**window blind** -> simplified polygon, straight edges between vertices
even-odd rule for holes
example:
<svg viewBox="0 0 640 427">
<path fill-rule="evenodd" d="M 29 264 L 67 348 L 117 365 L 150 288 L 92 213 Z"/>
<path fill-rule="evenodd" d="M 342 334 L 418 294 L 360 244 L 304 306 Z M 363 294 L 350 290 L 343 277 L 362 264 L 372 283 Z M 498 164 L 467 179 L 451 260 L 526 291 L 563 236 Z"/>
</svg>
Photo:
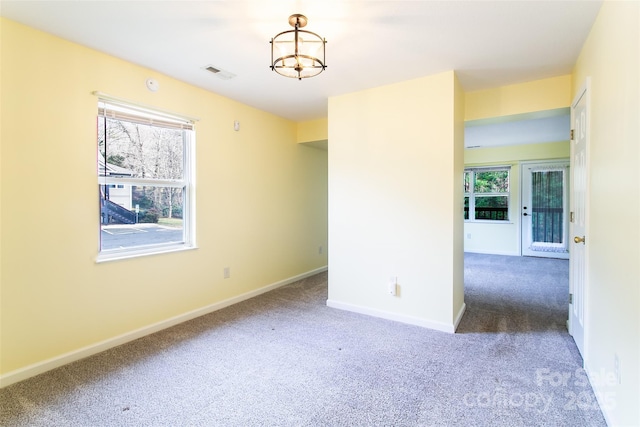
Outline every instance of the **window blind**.
<svg viewBox="0 0 640 427">
<path fill-rule="evenodd" d="M 99 92 L 93 92 L 99 97 L 98 110 L 98 115 L 113 119 L 121 120 L 139 124 L 150 125 L 172 129 L 176 129 L 193 130 L 196 119 L 160 110 L 112 97 Z"/>
</svg>

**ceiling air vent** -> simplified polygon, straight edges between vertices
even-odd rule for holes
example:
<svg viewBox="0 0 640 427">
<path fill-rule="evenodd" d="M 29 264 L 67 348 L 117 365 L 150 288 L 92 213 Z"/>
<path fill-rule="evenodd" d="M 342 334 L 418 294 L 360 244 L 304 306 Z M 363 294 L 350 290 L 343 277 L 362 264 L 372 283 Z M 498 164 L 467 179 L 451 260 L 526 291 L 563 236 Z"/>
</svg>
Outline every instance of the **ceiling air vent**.
<svg viewBox="0 0 640 427">
<path fill-rule="evenodd" d="M 217 77 L 223 80 L 228 80 L 233 78 L 237 76 L 236 75 L 230 72 L 223 70 L 211 65 L 208 65 L 204 67 L 205 70 L 210 72 L 212 73 Z"/>
</svg>

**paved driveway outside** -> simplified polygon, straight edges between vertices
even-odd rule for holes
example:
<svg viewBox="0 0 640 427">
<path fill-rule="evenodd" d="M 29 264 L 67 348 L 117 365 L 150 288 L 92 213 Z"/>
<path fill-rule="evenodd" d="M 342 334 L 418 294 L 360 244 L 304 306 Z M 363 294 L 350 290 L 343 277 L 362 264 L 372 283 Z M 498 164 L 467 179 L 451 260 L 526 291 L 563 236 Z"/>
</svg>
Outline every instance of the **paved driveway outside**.
<svg viewBox="0 0 640 427">
<path fill-rule="evenodd" d="M 101 246 L 103 250 L 122 248 L 127 248 L 135 246 L 142 246 L 151 244 L 183 242 L 183 229 L 163 226 L 156 224 L 136 224 L 132 225 L 124 224 L 116 225 L 103 225 L 101 233 Z"/>
</svg>

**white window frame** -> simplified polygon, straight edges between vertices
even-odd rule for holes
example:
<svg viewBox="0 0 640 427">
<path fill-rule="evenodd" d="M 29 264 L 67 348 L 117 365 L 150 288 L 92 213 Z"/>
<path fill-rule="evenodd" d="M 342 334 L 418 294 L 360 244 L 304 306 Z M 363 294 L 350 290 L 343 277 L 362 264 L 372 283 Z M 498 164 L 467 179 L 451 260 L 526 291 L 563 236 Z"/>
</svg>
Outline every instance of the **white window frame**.
<svg viewBox="0 0 640 427">
<path fill-rule="evenodd" d="M 98 111 L 97 118 L 103 114 L 111 118 L 119 118 L 126 121 L 152 125 L 162 123 L 158 126 L 181 128 L 183 133 L 183 179 L 162 179 L 127 177 L 101 177 L 98 170 L 98 185 L 102 185 L 157 186 L 164 187 L 183 188 L 183 242 L 163 243 L 126 248 L 102 250 L 100 240 L 102 229 L 100 214 L 97 218 L 99 238 L 97 262 L 109 261 L 179 251 L 196 249 L 195 215 L 195 123 L 197 119 L 153 108 L 95 92 L 98 97 Z"/>
<path fill-rule="evenodd" d="M 465 189 L 463 198 L 469 197 L 469 206 L 468 208 L 469 218 L 464 220 L 465 222 L 484 223 L 498 224 L 511 223 L 511 165 L 498 165 L 496 166 L 470 167 L 464 168 L 464 174 L 470 173 L 469 193 Z M 493 196 L 506 197 L 507 201 L 507 219 L 502 220 L 484 219 L 475 219 L 475 208 L 476 194 L 480 197 L 489 197 Z M 474 186 L 476 172 L 491 172 L 494 171 L 508 171 L 508 192 L 488 192 L 476 193 Z M 465 181 L 463 176 L 463 185 Z"/>
</svg>

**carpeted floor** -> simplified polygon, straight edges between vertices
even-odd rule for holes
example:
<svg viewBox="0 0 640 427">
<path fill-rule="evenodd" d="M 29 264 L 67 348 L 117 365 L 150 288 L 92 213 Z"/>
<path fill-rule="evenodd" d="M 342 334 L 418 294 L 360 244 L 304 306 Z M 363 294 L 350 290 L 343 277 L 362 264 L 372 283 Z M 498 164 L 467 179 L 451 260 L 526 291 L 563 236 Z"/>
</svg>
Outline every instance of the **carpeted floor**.
<svg viewBox="0 0 640 427">
<path fill-rule="evenodd" d="M 456 334 L 448 334 L 326 307 L 327 275 L 323 273 L 260 296 L 0 390 L 0 426 L 497 426 L 606 426 L 581 367 L 581 358 L 565 327 L 568 308 L 568 261 L 559 260 L 467 254 L 465 258 L 466 313 Z"/>
</svg>

